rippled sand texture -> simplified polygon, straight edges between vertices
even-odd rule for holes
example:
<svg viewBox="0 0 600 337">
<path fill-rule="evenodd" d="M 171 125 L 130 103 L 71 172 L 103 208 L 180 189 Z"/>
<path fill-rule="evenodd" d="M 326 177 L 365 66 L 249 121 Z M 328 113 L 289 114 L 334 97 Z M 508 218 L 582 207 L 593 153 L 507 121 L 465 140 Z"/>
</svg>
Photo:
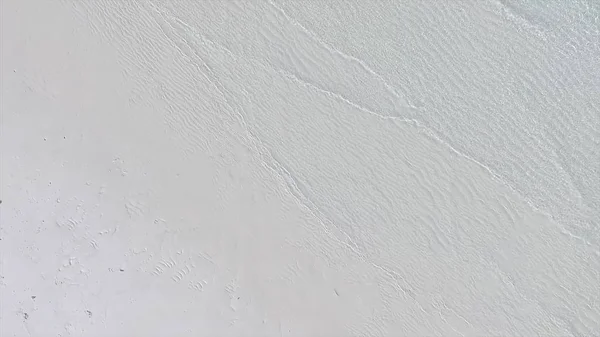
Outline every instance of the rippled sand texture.
<svg viewBox="0 0 600 337">
<path fill-rule="evenodd" d="M 600 3 L 593 1 L 302 1 L 280 0 L 234 1 L 73 1 L 6 0 L 2 2 L 1 181 L 0 336 L 539 336 L 600 336 Z"/>
</svg>

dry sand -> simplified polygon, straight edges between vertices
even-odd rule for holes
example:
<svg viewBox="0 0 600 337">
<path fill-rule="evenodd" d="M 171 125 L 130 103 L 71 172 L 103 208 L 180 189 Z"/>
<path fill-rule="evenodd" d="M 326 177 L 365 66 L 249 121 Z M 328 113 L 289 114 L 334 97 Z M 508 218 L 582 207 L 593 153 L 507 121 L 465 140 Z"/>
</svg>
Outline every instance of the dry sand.
<svg viewBox="0 0 600 337">
<path fill-rule="evenodd" d="M 547 2 L 518 0 L 450 1 L 320 1 L 60 0 L 54 1 L 2 0 L 1 77 L 0 336 L 596 336 L 600 333 L 600 4 L 591 0 Z"/>
</svg>

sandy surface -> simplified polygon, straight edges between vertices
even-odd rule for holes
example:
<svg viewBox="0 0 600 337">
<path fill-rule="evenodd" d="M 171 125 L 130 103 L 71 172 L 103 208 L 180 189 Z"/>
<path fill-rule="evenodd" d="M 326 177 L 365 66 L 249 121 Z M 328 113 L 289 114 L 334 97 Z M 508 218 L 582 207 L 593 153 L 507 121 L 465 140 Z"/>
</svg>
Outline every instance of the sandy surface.
<svg viewBox="0 0 600 337">
<path fill-rule="evenodd" d="M 590 0 L 552 2 L 516 0 L 452 1 L 320 1 L 263 0 L 251 1 L 73 1 L 2 0 L 1 77 L 0 336 L 600 336 L 600 4 Z"/>
</svg>

